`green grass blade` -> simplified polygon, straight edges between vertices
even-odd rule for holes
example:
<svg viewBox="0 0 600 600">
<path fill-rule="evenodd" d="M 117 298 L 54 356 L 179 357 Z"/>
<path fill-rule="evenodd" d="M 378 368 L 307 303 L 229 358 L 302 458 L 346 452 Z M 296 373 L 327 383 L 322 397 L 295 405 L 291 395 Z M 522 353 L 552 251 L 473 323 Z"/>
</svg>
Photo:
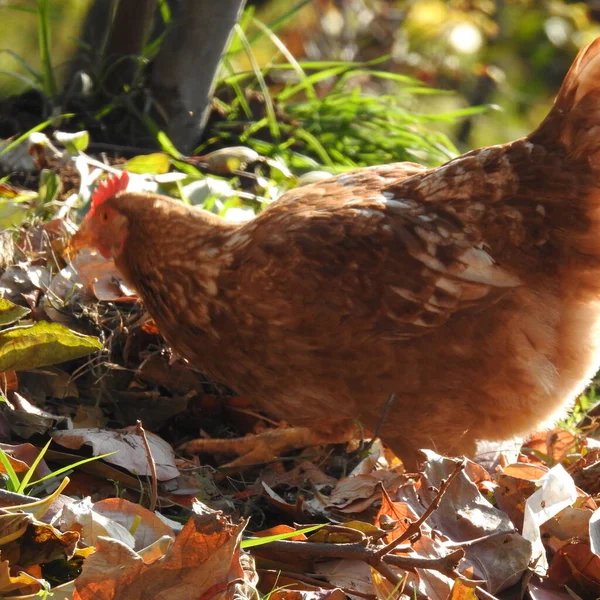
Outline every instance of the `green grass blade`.
<svg viewBox="0 0 600 600">
<path fill-rule="evenodd" d="M 280 136 L 279 125 L 276 116 L 271 96 L 263 75 L 250 46 L 244 32 L 240 26 L 236 24 L 235 30 L 244 48 L 264 97 L 265 105 L 270 133 L 277 140 Z"/>
<path fill-rule="evenodd" d="M 237 32 L 234 29 L 234 34 L 231 39 L 229 46 L 224 54 L 223 58 L 231 58 L 241 52 L 244 48 L 242 41 Z M 243 12 L 239 22 L 240 29 L 244 32 L 246 31 L 255 12 L 255 6 L 247 6 Z"/>
<path fill-rule="evenodd" d="M 45 446 L 41 450 L 38 455 L 29 468 L 21 481 L 17 492 L 22 494 L 29 483 L 37 467 L 43 458 L 51 443 L 53 439 L 49 439 Z"/>
<path fill-rule="evenodd" d="M 241 541 L 241 548 L 246 549 L 267 544 L 274 541 L 287 539 L 299 535 L 313 532 L 327 525 L 328 524 L 320 524 L 294 531 L 270 536 L 266 536 L 261 538 L 248 539 Z"/>
<path fill-rule="evenodd" d="M 9 479 L 8 482 L 11 488 L 9 491 L 16 492 L 19 487 L 19 479 L 13 467 L 8 458 L 7 454 L 0 448 L 0 462 L 4 468 L 5 472 Z"/>
<path fill-rule="evenodd" d="M 96 456 L 86 458 L 59 469 L 37 480 L 28 483 L 27 487 L 33 486 L 49 480 L 60 475 L 72 470 L 86 463 L 102 459 L 117 453 L 116 451 Z"/>
<path fill-rule="evenodd" d="M 52 64 L 51 57 L 49 1 L 47 0 L 37 0 L 38 24 L 38 31 L 40 60 L 42 67 L 42 74 L 44 91 L 54 104 L 57 97 L 57 87 L 54 70 Z"/>
<path fill-rule="evenodd" d="M 278 28 L 284 24 L 300 10 L 305 6 L 314 0 L 303 0 L 291 8 L 268 25 L 269 32 L 275 32 Z M 250 39 L 250 44 L 252 45 L 255 43 L 263 36 L 264 32 L 259 32 Z"/>
<path fill-rule="evenodd" d="M 169 4 L 167 0 L 158 0 L 158 4 L 159 12 L 163 21 L 164 25 L 167 26 L 170 24 L 172 17 L 171 10 Z"/>
<path fill-rule="evenodd" d="M 269 39 L 283 55 L 298 75 L 301 83 L 305 83 L 305 91 L 308 97 L 315 100 L 317 96 L 314 87 L 304 71 L 295 58 L 280 39 L 265 25 L 257 19 L 253 19 L 253 23 L 260 29 L 262 30 Z"/>
<path fill-rule="evenodd" d="M 5 147 L 0 150 L 0 156 L 4 155 L 16 147 L 23 142 L 33 133 L 38 132 L 43 130 L 49 126 L 53 123 L 54 119 L 49 119 L 44 121 L 26 132 L 14 140 L 9 144 Z M 63 117 L 72 116 L 74 115 L 62 115 Z"/>
<path fill-rule="evenodd" d="M 233 79 L 229 84 L 233 89 L 237 99 L 247 119 L 252 119 L 252 112 L 245 95 L 238 82 Z M 229 60 L 224 56 L 223 63 L 223 67 L 231 74 L 233 74 L 233 68 Z"/>
<path fill-rule="evenodd" d="M 339 65 L 334 67 L 317 72 L 306 77 L 306 80 L 285 89 L 277 96 L 277 100 L 281 102 L 285 101 L 297 94 L 304 89 L 305 89 L 307 82 L 311 85 L 332 77 L 336 77 L 348 69 L 348 67 L 344 65 Z"/>
<path fill-rule="evenodd" d="M 303 129 L 296 129 L 295 135 L 297 138 L 302 140 L 307 144 L 308 148 L 314 152 L 326 166 L 334 166 L 334 163 L 329 155 L 327 151 L 317 137 L 312 134 L 307 130 Z"/>
<path fill-rule="evenodd" d="M 0 74 L 8 76 L 18 80 L 24 83 L 29 87 L 36 89 L 41 90 L 41 85 L 37 81 L 30 78 L 24 75 L 18 73 L 7 71 L 0 71 Z"/>
<path fill-rule="evenodd" d="M 22 56 L 15 52 L 9 49 L 0 49 L 0 54 L 6 54 L 10 56 L 14 60 L 20 64 L 36 81 L 41 82 L 42 78 L 41 74 L 32 67 Z"/>
</svg>

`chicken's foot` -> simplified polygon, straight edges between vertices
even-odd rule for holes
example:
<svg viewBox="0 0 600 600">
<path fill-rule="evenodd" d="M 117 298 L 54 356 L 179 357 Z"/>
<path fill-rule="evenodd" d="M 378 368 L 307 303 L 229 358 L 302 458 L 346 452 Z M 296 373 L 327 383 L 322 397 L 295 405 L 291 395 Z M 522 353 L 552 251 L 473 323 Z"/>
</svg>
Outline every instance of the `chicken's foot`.
<svg viewBox="0 0 600 600">
<path fill-rule="evenodd" d="M 355 431 L 354 425 L 341 424 L 326 430 L 303 427 L 295 427 L 274 429 L 257 434 L 238 438 L 224 439 L 197 439 L 189 441 L 180 447 L 178 451 L 193 454 L 205 453 L 212 454 L 236 454 L 238 458 L 222 466 L 226 468 L 244 467 L 256 464 L 274 461 L 281 455 L 291 450 L 310 446 L 348 442 L 354 437 Z"/>
</svg>

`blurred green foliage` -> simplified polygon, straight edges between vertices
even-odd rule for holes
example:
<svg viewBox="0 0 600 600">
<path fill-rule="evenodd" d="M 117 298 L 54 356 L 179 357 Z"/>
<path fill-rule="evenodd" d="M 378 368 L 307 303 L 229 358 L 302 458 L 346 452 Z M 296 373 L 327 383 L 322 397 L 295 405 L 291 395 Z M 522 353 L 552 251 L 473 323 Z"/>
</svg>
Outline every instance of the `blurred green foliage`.
<svg viewBox="0 0 600 600">
<path fill-rule="evenodd" d="M 446 130 L 463 150 L 477 146 L 506 142 L 526 134 L 538 124 L 545 114 L 578 48 L 600 35 L 600 11 L 590 3 L 555 0 L 343 0 L 313 0 L 294 16 L 294 20 L 283 24 L 277 33 L 296 56 L 310 60 L 339 59 L 358 61 L 368 60 L 387 55 L 389 60 L 377 67 L 414 76 L 435 87 L 458 91 L 454 96 L 418 98 L 418 110 L 451 110 L 477 104 L 495 104 L 504 112 L 489 112 L 454 130 Z M 286 10 L 283 3 L 272 0 L 264 5 L 258 17 L 270 23 Z"/>
<path fill-rule="evenodd" d="M 281 22 L 274 30 L 296 59 L 308 61 L 339 60 L 362 62 L 387 57 L 377 68 L 414 77 L 429 85 L 458 92 L 441 96 L 415 96 L 406 108 L 419 112 L 445 112 L 482 104 L 496 104 L 503 112 L 490 111 L 459 124 L 440 124 L 440 129 L 457 142 L 460 149 L 507 141 L 525 134 L 539 122 L 547 110 L 570 63 L 579 47 L 600 34 L 600 11 L 585 3 L 561 0 L 318 0 L 292 3 L 270 0 L 257 3 L 256 17 L 266 24 Z M 37 11 L 40 0 L 11 0 L 0 5 L 0 98 L 22 90 L 44 70 L 38 48 Z M 59 87 L 78 43 L 81 26 L 92 0 L 47 0 L 51 39 L 51 60 Z M 393 82 L 365 76 L 356 80 L 362 90 L 376 95 L 398 93 Z M 273 47 L 266 36 L 253 45 L 253 51 L 260 66 L 267 66 L 274 60 Z M 234 68 L 247 69 L 243 56 L 236 58 Z M 327 81 L 316 87 L 319 94 L 328 94 Z M 289 19 L 281 18 L 299 4 L 303 5 Z"/>
<path fill-rule="evenodd" d="M 40 41 L 38 34 L 39 17 L 38 9 L 47 7 L 47 19 L 51 35 L 51 58 L 55 76 L 60 84 L 67 73 L 69 61 L 76 49 L 79 42 L 80 30 L 92 0 L 51 0 L 44 2 L 37 0 L 8 0 L 0 2 L 0 98 L 17 93 L 31 87 L 31 83 L 44 77 L 44 67 L 39 48 Z"/>
</svg>

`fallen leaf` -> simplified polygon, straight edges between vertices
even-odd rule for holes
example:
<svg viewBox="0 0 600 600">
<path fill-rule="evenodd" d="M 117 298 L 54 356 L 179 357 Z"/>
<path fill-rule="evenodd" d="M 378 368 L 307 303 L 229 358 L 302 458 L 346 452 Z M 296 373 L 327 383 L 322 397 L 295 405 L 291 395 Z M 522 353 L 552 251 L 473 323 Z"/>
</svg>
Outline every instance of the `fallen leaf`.
<svg viewBox="0 0 600 600">
<path fill-rule="evenodd" d="M 358 513 L 366 509 L 381 498 L 383 489 L 390 493 L 398 489 L 406 479 L 406 475 L 384 470 L 379 470 L 367 475 L 350 476 L 339 480 L 329 498 L 328 508 L 347 513 Z"/>
<path fill-rule="evenodd" d="M 556 515 L 562 510 L 576 501 L 578 496 L 576 488 L 572 478 L 559 463 L 538 481 L 539 488 L 526 500 L 523 525 L 523 537 L 531 542 L 533 547 L 533 559 L 538 559 L 534 570 L 538 575 L 543 576 L 548 566 L 540 532 L 540 526 Z"/>
<path fill-rule="evenodd" d="M 476 484 L 468 476 L 468 469 L 464 469 L 456 476 L 442 498 L 438 507 L 428 519 L 427 525 L 441 533 L 454 542 L 462 542 L 483 538 L 480 542 L 465 547 L 464 568 L 471 566 L 476 579 L 487 580 L 490 593 L 495 593 L 516 583 L 527 568 L 531 557 L 531 544 L 517 533 L 513 533 L 514 527 L 507 515 L 493 506 L 480 492 Z M 448 479 L 456 467 L 456 460 L 440 456 L 432 451 L 426 450 L 427 461 L 418 489 L 408 485 L 402 486 L 392 498 L 395 501 L 405 501 L 420 517 L 428 505 L 434 500 L 442 480 Z M 497 535 L 504 531 L 504 535 Z"/>
<path fill-rule="evenodd" d="M 134 549 L 138 550 L 149 546 L 165 536 L 175 537 L 173 530 L 162 521 L 156 514 L 137 504 L 121 498 L 110 498 L 94 503 L 93 508 L 94 512 L 108 518 L 124 527 L 127 531 L 131 532 L 135 541 Z"/>
<path fill-rule="evenodd" d="M 361 593 L 372 595 L 374 590 L 371 568 L 365 562 L 349 559 L 335 559 L 337 560 L 319 561 L 314 565 L 315 572 L 326 577 L 329 583 L 342 588 L 355 590 Z"/>
<path fill-rule="evenodd" d="M 15 304 L 7 299 L 0 298 L 0 326 L 5 326 L 16 322 L 31 312 L 29 309 Z"/>
<path fill-rule="evenodd" d="M 0 563 L 0 594 L 4 598 L 6 593 L 18 591 L 24 593 L 22 594 L 32 593 L 37 596 L 37 592 L 42 589 L 41 583 L 31 576 L 22 571 L 18 572 L 15 576 L 11 575 L 10 565 L 8 561 L 2 560 Z"/>
<path fill-rule="evenodd" d="M 589 521 L 589 532 L 590 544 L 591 550 L 595 555 L 600 556 L 600 507 L 591 514 Z"/>
<path fill-rule="evenodd" d="M 11 430 L 21 437 L 29 438 L 38 433 L 46 433 L 51 429 L 62 423 L 68 424 L 70 420 L 68 417 L 52 414 L 39 408 L 15 391 L 11 397 L 10 401 L 6 399 L 5 404 L 6 409 L 4 415 Z"/>
<path fill-rule="evenodd" d="M 591 529 L 591 518 L 594 513 L 590 510 L 586 508 L 577 508 L 572 506 L 568 506 L 540 527 L 545 546 L 555 552 L 564 545 L 573 541 L 589 541 Z"/>
<path fill-rule="evenodd" d="M 554 556 L 548 572 L 548 578 L 558 585 L 567 585 L 585 593 L 587 598 L 598 597 L 600 593 L 600 558 L 591 552 L 589 545 L 585 543 L 575 543 L 564 546 Z"/>
<path fill-rule="evenodd" d="M 523 446 L 523 453 L 527 450 L 533 451 L 549 458 L 551 462 L 558 463 L 565 459 L 570 452 L 578 445 L 578 441 L 576 437 L 569 432 L 559 428 L 556 428 L 550 431 L 541 432 L 530 438 Z"/>
<path fill-rule="evenodd" d="M 152 153 L 150 154 L 137 156 L 127 161 L 123 167 L 126 170 L 133 173 L 142 174 L 162 174 L 167 173 L 170 167 L 170 157 L 164 153 Z"/>
<path fill-rule="evenodd" d="M 79 539 L 79 534 L 73 531 L 66 531 L 62 533 L 53 526 L 39 521 L 30 514 L 24 513 L 13 513 L 11 514 L 0 514 L 0 529 L 1 535 L 0 540 L 2 547 L 2 556 L 10 561 L 12 557 L 18 559 L 14 562 L 21 567 L 27 567 L 31 565 L 43 564 L 58 559 L 68 559 L 72 557 Z"/>
<path fill-rule="evenodd" d="M 0 449 L 3 450 L 16 473 L 23 473 L 29 471 L 30 468 L 39 457 L 40 451 L 37 447 L 29 443 L 25 443 L 16 445 L 4 444 L 0 443 Z M 51 473 L 51 471 L 43 459 L 38 463 L 34 472 L 34 480 L 45 476 Z M 0 464 L 0 472 L 3 472 L 3 468 Z"/>
<path fill-rule="evenodd" d="M 81 574 L 75 582 L 76 589 L 72 600 L 141 600 L 151 598 L 155 600 L 228 600 L 235 597 L 249 598 L 256 579 L 252 566 L 245 557 L 243 566 L 240 551 L 240 543 L 245 524 L 234 525 L 216 511 L 205 510 L 202 514 L 193 515 L 163 557 L 147 565 L 138 553 L 119 542 L 106 538 L 99 538 L 96 552 L 85 561 Z"/>
<path fill-rule="evenodd" d="M 146 450 L 141 437 L 137 434 L 135 426 L 120 430 L 96 429 L 80 429 L 65 431 L 56 431 L 51 434 L 54 441 L 69 449 L 78 449 L 84 444 L 90 444 L 94 455 L 106 454 L 112 452 L 116 453 L 104 458 L 108 462 L 120 466 L 139 476 L 149 476 L 151 473 Z M 175 464 L 175 457 L 172 447 L 158 436 L 150 432 L 145 432 L 156 468 L 156 474 L 159 481 L 169 480 L 178 477 L 180 473 Z"/>
<path fill-rule="evenodd" d="M 214 151 L 202 156 L 194 157 L 194 159 L 204 162 L 213 172 L 220 174 L 227 174 L 233 171 L 245 169 L 248 164 L 263 160 L 257 152 L 250 148 L 241 146 L 233 146 Z"/>
<path fill-rule="evenodd" d="M 64 505 L 55 522 L 63 530 L 73 530 L 78 532 L 81 537 L 82 542 L 89 546 L 95 547 L 102 536 L 108 537 L 131 548 L 135 547 L 135 540 L 133 536 L 125 526 L 93 510 L 93 502 L 87 497 L 79 501 L 74 501 Z"/>
<path fill-rule="evenodd" d="M 0 394 L 6 396 L 10 392 L 17 390 L 19 384 L 17 375 L 15 371 L 11 370 L 12 371 L 0 372 Z"/>
<path fill-rule="evenodd" d="M 449 600 L 478 600 L 478 597 L 475 591 L 475 587 L 473 584 L 469 585 L 460 579 L 456 579 L 453 584 Z"/>
<path fill-rule="evenodd" d="M 72 331 L 58 323 L 39 322 L 29 326 L 18 326 L 0 332 L 0 371 L 32 369 L 45 366 L 52 365 L 88 355 L 102 348 L 102 344 L 97 338 Z"/>
</svg>

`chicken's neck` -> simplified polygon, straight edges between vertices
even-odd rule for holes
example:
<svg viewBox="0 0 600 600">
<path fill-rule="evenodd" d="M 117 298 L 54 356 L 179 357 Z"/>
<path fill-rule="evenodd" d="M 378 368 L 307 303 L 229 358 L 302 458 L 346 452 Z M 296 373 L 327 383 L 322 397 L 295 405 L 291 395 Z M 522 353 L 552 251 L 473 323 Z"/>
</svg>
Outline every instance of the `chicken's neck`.
<svg viewBox="0 0 600 600">
<path fill-rule="evenodd" d="M 174 204 L 170 203 L 135 217 L 129 215 L 130 227 L 123 251 L 115 263 L 125 278 L 139 294 L 161 332 L 176 332 L 183 326 L 199 338 L 214 335 L 211 322 L 211 314 L 220 303 L 218 283 L 219 272 L 231 261 L 231 244 L 227 244 L 235 234 L 239 226 L 206 212 L 186 207 L 180 203 Z M 170 344 L 183 356 L 187 355 L 186 348 L 189 344 L 183 339 L 169 339 Z"/>
</svg>

